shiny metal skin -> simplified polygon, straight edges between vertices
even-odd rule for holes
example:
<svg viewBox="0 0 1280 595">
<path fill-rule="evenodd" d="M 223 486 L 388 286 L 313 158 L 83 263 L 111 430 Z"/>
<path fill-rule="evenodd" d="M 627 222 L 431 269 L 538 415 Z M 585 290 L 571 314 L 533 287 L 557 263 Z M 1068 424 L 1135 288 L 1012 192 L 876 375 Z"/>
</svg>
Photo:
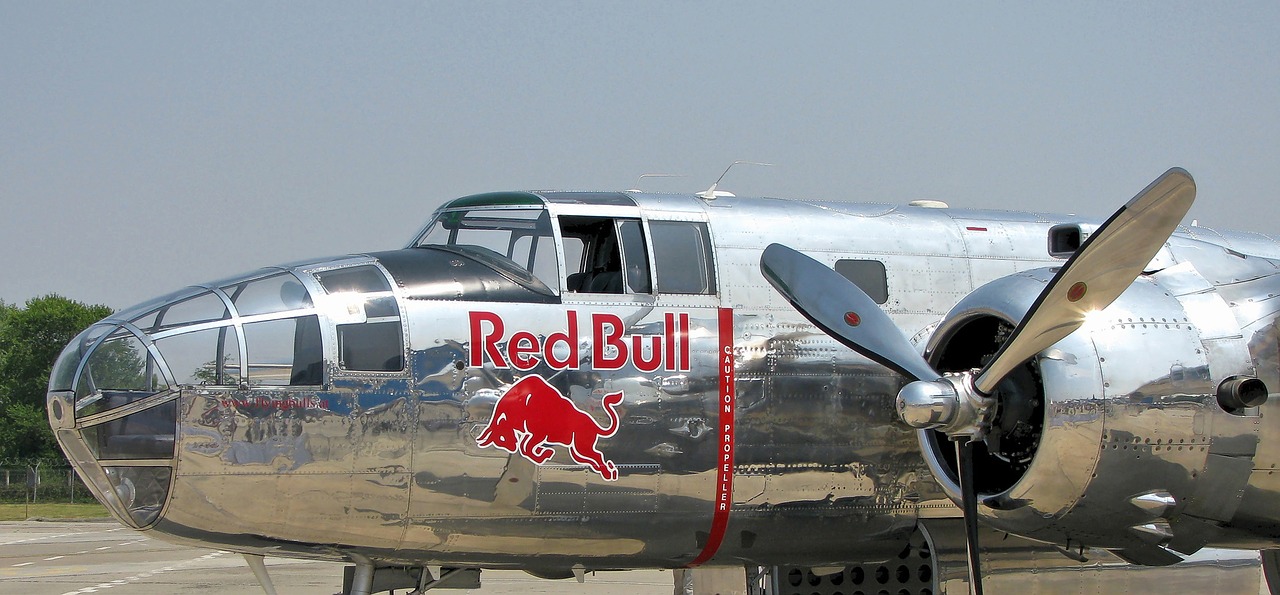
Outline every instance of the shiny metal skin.
<svg viewBox="0 0 1280 595">
<path fill-rule="evenodd" d="M 520 568 L 547 577 L 573 576 L 574 569 L 681 568 L 709 551 L 707 564 L 835 566 L 882 558 L 905 547 L 923 519 L 957 519 L 949 456 L 937 453 L 938 436 L 898 421 L 894 401 L 906 379 L 831 339 L 770 288 L 758 265 L 765 246 L 781 241 L 831 267 L 881 263 L 887 296 L 882 308 L 941 371 L 961 352 L 1021 317 L 1060 261 L 1045 248 L 1049 227 L 1078 219 L 1019 213 L 690 195 L 545 192 L 471 196 L 442 206 L 422 235 L 465 228 L 466 216 L 517 222 L 528 234 L 527 265 L 496 263 L 488 253 L 444 245 L 295 263 L 189 288 L 114 314 L 68 345 L 51 378 L 48 412 L 58 440 L 83 478 L 120 521 L 158 536 L 250 554 L 449 568 Z M 1218 405 L 1217 387 L 1231 376 L 1256 378 L 1273 392 L 1279 387 L 1280 245 L 1271 238 L 1183 228 L 1156 257 L 1160 270 L 1144 277 L 1094 320 L 1033 359 L 1024 389 L 1044 403 L 1016 415 L 1040 429 L 1009 449 L 1013 461 L 978 460 L 979 515 L 1005 531 L 1067 547 L 1107 547 L 1130 561 L 1161 565 L 1206 546 L 1272 548 L 1280 538 L 1280 415 L 1263 416 L 1276 400 L 1228 413 Z M 510 386 L 535 373 L 585 416 L 577 427 L 610 427 L 606 394 L 623 392 L 614 434 L 594 442 L 618 475 L 611 480 L 549 436 L 542 463 L 478 441 Z M 577 270 L 571 245 L 592 233 L 644 239 L 640 253 L 623 246 L 618 270 Z M 660 252 L 663 242 L 695 237 L 704 227 L 711 271 L 678 275 Z M 725 356 L 731 379 L 731 461 L 723 451 Z M 573 282 L 622 275 L 622 291 L 576 291 Z"/>
</svg>

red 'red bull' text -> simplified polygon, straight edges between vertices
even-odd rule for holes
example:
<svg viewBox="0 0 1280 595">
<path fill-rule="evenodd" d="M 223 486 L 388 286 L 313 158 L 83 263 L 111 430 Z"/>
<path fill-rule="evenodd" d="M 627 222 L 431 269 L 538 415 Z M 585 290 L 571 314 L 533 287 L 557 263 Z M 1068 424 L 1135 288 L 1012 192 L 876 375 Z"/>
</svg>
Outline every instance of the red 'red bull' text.
<svg viewBox="0 0 1280 595">
<path fill-rule="evenodd" d="M 469 314 L 470 343 L 469 350 L 469 366 L 482 366 L 488 361 L 494 368 L 527 371 L 543 365 L 553 369 L 577 370 L 581 367 L 580 328 L 577 312 L 567 311 L 565 330 L 541 337 L 524 329 L 509 333 L 501 316 L 493 312 L 474 311 Z M 666 313 L 659 334 L 627 334 L 623 319 L 611 313 L 592 313 L 590 317 L 590 353 L 592 368 L 598 370 L 618 370 L 630 365 L 642 372 L 653 372 L 659 370 L 685 372 L 690 370 L 690 352 L 689 339 L 690 317 L 688 313 Z"/>
</svg>

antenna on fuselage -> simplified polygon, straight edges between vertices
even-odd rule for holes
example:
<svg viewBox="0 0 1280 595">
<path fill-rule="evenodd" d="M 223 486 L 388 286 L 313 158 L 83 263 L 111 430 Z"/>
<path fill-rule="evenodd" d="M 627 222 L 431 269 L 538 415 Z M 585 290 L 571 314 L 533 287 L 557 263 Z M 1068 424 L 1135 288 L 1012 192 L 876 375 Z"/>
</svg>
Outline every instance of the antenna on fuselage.
<svg viewBox="0 0 1280 595">
<path fill-rule="evenodd" d="M 739 164 L 743 164 L 761 166 L 772 166 L 775 164 L 748 161 L 742 160 L 737 160 L 730 164 L 717 180 L 705 191 L 697 193 L 696 195 L 706 200 L 713 200 L 719 197 L 734 197 L 734 194 L 726 191 L 720 191 L 716 190 L 719 183 L 732 167 Z"/>
<path fill-rule="evenodd" d="M 687 177 L 683 174 L 653 173 L 647 173 L 639 176 L 637 183 L 636 188 L 625 190 L 625 192 L 644 192 L 639 189 L 640 183 L 644 178 L 664 178 Z"/>
</svg>

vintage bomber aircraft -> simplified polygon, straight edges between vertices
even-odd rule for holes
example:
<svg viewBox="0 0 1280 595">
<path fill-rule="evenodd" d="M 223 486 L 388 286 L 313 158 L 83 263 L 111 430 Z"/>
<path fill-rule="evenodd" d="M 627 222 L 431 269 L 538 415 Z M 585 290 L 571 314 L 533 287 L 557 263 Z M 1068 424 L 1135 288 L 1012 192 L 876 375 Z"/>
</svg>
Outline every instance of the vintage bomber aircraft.
<svg viewBox="0 0 1280 595">
<path fill-rule="evenodd" d="M 1280 385 L 1280 243 L 1268 236 L 1178 226 L 1194 198 L 1194 183 L 1182 169 L 1167 172 L 1105 222 L 1066 216 L 952 209 L 932 201 L 906 206 L 648 193 L 507 192 L 464 197 L 445 204 L 405 249 L 291 263 L 185 289 L 120 312 L 89 328 L 65 349 L 50 380 L 48 410 L 58 440 L 84 480 L 121 522 L 168 540 L 242 552 L 270 593 L 263 555 L 348 561 L 346 593 L 477 586 L 480 569 L 522 569 L 542 578 L 565 578 L 603 570 L 674 568 L 677 589 L 694 592 L 955 593 L 983 587 L 1143 592 L 1175 578 L 1180 586 L 1240 592 L 1258 588 L 1259 566 L 1276 571 L 1270 549 L 1280 547 L 1280 420 L 1268 395 Z"/>
</svg>

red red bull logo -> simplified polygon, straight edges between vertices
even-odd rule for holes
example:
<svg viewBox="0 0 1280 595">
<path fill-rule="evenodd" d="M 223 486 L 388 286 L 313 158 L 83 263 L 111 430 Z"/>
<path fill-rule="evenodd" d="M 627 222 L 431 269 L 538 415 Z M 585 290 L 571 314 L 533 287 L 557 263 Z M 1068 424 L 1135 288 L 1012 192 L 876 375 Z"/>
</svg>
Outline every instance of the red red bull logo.
<svg viewBox="0 0 1280 595">
<path fill-rule="evenodd" d="M 555 453 L 548 445 L 566 446 L 573 460 L 589 467 L 608 481 L 616 481 L 618 474 L 615 464 L 604 458 L 597 445 L 598 439 L 613 436 L 619 429 L 619 416 L 615 408 L 623 401 L 623 392 L 615 392 L 604 395 L 602 405 L 611 420 L 607 427 L 602 427 L 586 412 L 578 408 L 575 403 L 537 374 L 524 377 L 505 391 L 496 404 L 490 421 L 477 439 L 477 445 L 483 448 L 492 446 L 523 457 L 539 465 L 543 464 Z"/>
<path fill-rule="evenodd" d="M 577 370 L 581 366 L 579 317 L 577 311 L 566 311 L 566 322 L 564 330 L 540 336 L 526 330 L 517 330 L 509 333 L 502 317 L 493 312 L 474 311 L 469 313 L 469 366 L 482 366 L 487 362 L 496 368 L 526 371 L 542 365 L 558 370 L 564 369 Z M 690 315 L 686 313 L 666 313 L 657 334 L 627 334 L 623 320 L 615 314 L 598 312 L 590 315 L 591 367 L 597 370 L 619 370 L 630 364 L 643 373 L 660 370 L 686 372 L 690 370 L 690 348 L 689 341 Z"/>
</svg>

